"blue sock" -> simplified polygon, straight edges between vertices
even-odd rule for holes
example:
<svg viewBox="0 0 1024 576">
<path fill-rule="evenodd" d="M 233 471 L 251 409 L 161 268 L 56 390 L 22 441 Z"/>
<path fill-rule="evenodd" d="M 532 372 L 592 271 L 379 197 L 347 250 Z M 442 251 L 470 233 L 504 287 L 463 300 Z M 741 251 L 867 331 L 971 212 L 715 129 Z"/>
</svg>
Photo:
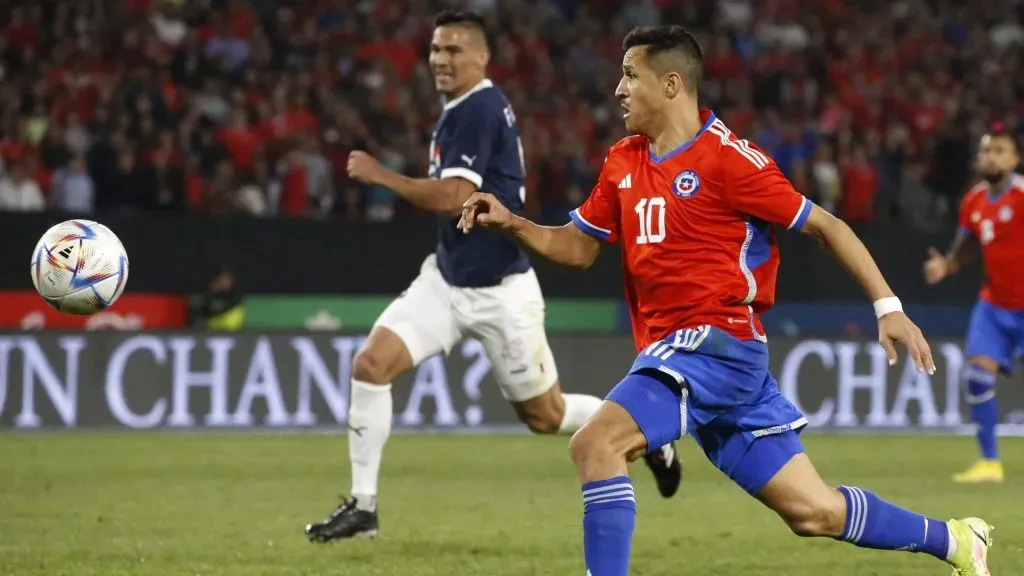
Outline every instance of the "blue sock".
<svg viewBox="0 0 1024 576">
<path fill-rule="evenodd" d="M 982 457 L 988 460 L 998 460 L 998 455 L 995 430 L 998 420 L 997 405 L 995 395 L 996 375 L 976 365 L 972 365 L 967 371 L 966 375 L 968 392 L 967 401 L 970 406 L 973 420 L 977 427 L 977 437 Z"/>
<path fill-rule="evenodd" d="M 949 555 L 949 532 L 945 522 L 928 518 L 887 502 L 868 491 L 854 487 L 841 486 L 837 488 L 845 498 L 847 506 L 847 513 L 843 531 L 839 539 L 849 542 L 859 547 L 884 550 L 901 550 L 926 553 L 945 561 Z"/>
<path fill-rule="evenodd" d="M 634 491 L 628 476 L 620 476 L 611 479 L 586 483 L 582 487 L 584 506 L 583 528 L 586 566 L 590 576 L 627 576 L 629 565 L 632 535 L 635 524 L 636 511 Z"/>
</svg>

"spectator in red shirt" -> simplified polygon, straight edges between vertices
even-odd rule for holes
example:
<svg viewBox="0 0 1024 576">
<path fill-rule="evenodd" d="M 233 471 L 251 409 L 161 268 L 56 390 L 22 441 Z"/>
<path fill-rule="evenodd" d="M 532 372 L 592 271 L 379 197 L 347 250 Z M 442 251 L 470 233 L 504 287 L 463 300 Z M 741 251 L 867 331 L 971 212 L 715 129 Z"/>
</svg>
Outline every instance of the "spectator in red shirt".
<svg viewBox="0 0 1024 576">
<path fill-rule="evenodd" d="M 0 140 L 0 158 L 5 164 L 9 164 L 16 160 L 20 159 L 26 147 L 23 136 L 25 131 L 26 120 L 10 117 L 6 123 L 3 137 Z"/>
<path fill-rule="evenodd" d="M 308 211 L 309 202 L 308 191 L 307 170 L 302 159 L 302 153 L 298 146 L 293 146 L 278 165 L 279 183 L 279 208 L 278 213 L 283 216 L 293 217 L 305 215 Z"/>
<path fill-rule="evenodd" d="M 232 113 L 230 124 L 220 129 L 218 136 L 227 151 L 230 160 L 235 170 L 239 172 L 248 172 L 252 170 L 256 155 L 262 153 L 262 140 L 258 133 L 249 124 L 246 111 L 240 108 L 235 108 Z"/>
<path fill-rule="evenodd" d="M 906 122 L 911 127 L 915 140 L 920 141 L 925 138 L 932 136 L 937 129 L 941 126 L 946 114 L 945 108 L 933 89 L 924 88 L 919 100 L 908 105 L 906 111 Z"/>
<path fill-rule="evenodd" d="M 184 156 L 181 149 L 176 140 L 176 135 L 174 131 L 169 129 L 165 129 L 158 134 L 156 142 L 154 146 L 144 151 L 140 164 L 145 165 L 156 165 L 182 168 L 184 162 Z"/>
<path fill-rule="evenodd" d="M 28 49 L 37 49 L 39 40 L 39 33 L 36 27 L 30 22 L 26 20 L 23 6 L 16 6 L 11 10 L 10 19 L 4 30 L 7 41 L 8 47 L 18 52 L 22 52 Z"/>
<path fill-rule="evenodd" d="M 878 185 L 878 175 L 876 167 L 869 161 L 864 147 L 859 144 L 854 146 L 851 156 L 844 163 L 842 168 L 843 194 L 840 209 L 840 214 L 845 221 L 852 222 L 866 222 L 873 221 L 875 217 L 875 197 Z"/>
<path fill-rule="evenodd" d="M 413 39 L 407 34 L 402 33 L 397 37 L 387 37 L 379 30 L 373 41 L 360 47 L 356 57 L 359 61 L 369 62 L 383 59 L 389 62 L 392 68 L 399 78 L 404 80 L 409 76 L 419 56 L 417 49 L 412 44 Z"/>
</svg>

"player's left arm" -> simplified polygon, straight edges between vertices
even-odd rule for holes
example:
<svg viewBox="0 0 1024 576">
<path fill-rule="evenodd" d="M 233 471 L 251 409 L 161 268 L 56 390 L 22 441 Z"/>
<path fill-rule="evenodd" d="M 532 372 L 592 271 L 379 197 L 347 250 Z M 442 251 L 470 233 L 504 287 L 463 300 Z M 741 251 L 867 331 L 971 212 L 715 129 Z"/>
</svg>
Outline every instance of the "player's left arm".
<svg viewBox="0 0 1024 576">
<path fill-rule="evenodd" d="M 893 365 L 896 360 L 895 343 L 902 343 L 907 347 L 919 370 L 935 371 L 930 349 L 921 332 L 904 313 L 900 301 L 894 294 L 866 247 L 847 224 L 818 206 L 796 191 L 772 161 L 762 155 L 755 158 L 766 161 L 747 163 L 736 171 L 737 175 L 727 188 L 731 204 L 742 213 L 809 235 L 817 239 L 825 248 L 857 281 L 873 303 L 879 322 L 879 339 Z"/>
<path fill-rule="evenodd" d="M 378 161 L 365 152 L 355 151 L 350 154 L 348 161 L 348 173 L 351 178 L 364 183 L 382 186 L 391 190 L 407 201 L 424 210 L 448 215 L 454 217 L 461 213 L 462 205 L 477 188 L 476 183 L 458 175 L 450 175 L 441 179 L 419 178 L 411 178 L 381 166 Z"/>
<path fill-rule="evenodd" d="M 800 230 L 804 234 L 814 237 L 859 283 L 871 301 L 876 302 L 883 299 L 894 298 L 894 294 L 867 248 L 845 222 L 811 202 L 807 201 L 810 208 L 806 221 Z"/>
</svg>

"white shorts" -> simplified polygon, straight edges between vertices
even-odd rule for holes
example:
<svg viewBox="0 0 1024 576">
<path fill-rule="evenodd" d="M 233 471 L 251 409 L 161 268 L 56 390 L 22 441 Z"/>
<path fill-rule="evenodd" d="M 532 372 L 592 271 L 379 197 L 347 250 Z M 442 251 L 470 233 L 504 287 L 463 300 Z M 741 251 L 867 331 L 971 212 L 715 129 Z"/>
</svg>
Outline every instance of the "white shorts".
<svg viewBox="0 0 1024 576">
<path fill-rule="evenodd" d="M 443 278 L 436 264 L 436 256 L 432 254 L 422 264 L 420 273 L 407 290 L 389 305 L 373 325 L 384 327 L 398 335 L 405 344 L 415 365 L 436 354 L 449 353 L 458 342 L 467 337 L 475 338 L 481 342 L 492 365 L 492 371 L 504 397 L 513 403 L 528 400 L 547 392 L 558 379 L 554 358 L 546 338 L 544 302 L 538 280 L 533 270 L 508 276 L 497 286 L 481 288 L 466 288 L 450 286 Z"/>
</svg>

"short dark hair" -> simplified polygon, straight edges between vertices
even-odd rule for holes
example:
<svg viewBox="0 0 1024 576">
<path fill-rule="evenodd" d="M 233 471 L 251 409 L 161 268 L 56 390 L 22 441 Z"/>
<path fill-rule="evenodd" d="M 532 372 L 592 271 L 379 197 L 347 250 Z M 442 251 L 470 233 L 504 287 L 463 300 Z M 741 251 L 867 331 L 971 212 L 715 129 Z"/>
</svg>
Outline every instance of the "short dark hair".
<svg viewBox="0 0 1024 576">
<path fill-rule="evenodd" d="M 680 73 L 687 89 L 696 94 L 702 79 L 704 60 L 703 51 L 694 36 L 682 26 L 672 25 L 668 26 L 644 27 L 635 28 L 626 35 L 622 45 L 624 51 L 634 47 L 644 47 L 646 58 L 671 57 L 665 61 L 665 67 Z"/>
<path fill-rule="evenodd" d="M 460 25 L 478 29 L 482 32 L 486 32 L 486 26 L 484 18 L 480 14 L 469 11 L 445 10 L 437 14 L 434 19 L 434 26 L 437 27 L 453 25 Z"/>
<path fill-rule="evenodd" d="M 486 46 L 490 46 L 490 41 L 488 32 L 484 18 L 480 14 L 471 11 L 445 10 L 438 13 L 434 19 L 434 24 L 435 28 L 445 26 L 463 26 L 477 31 L 481 36 Z"/>
</svg>

